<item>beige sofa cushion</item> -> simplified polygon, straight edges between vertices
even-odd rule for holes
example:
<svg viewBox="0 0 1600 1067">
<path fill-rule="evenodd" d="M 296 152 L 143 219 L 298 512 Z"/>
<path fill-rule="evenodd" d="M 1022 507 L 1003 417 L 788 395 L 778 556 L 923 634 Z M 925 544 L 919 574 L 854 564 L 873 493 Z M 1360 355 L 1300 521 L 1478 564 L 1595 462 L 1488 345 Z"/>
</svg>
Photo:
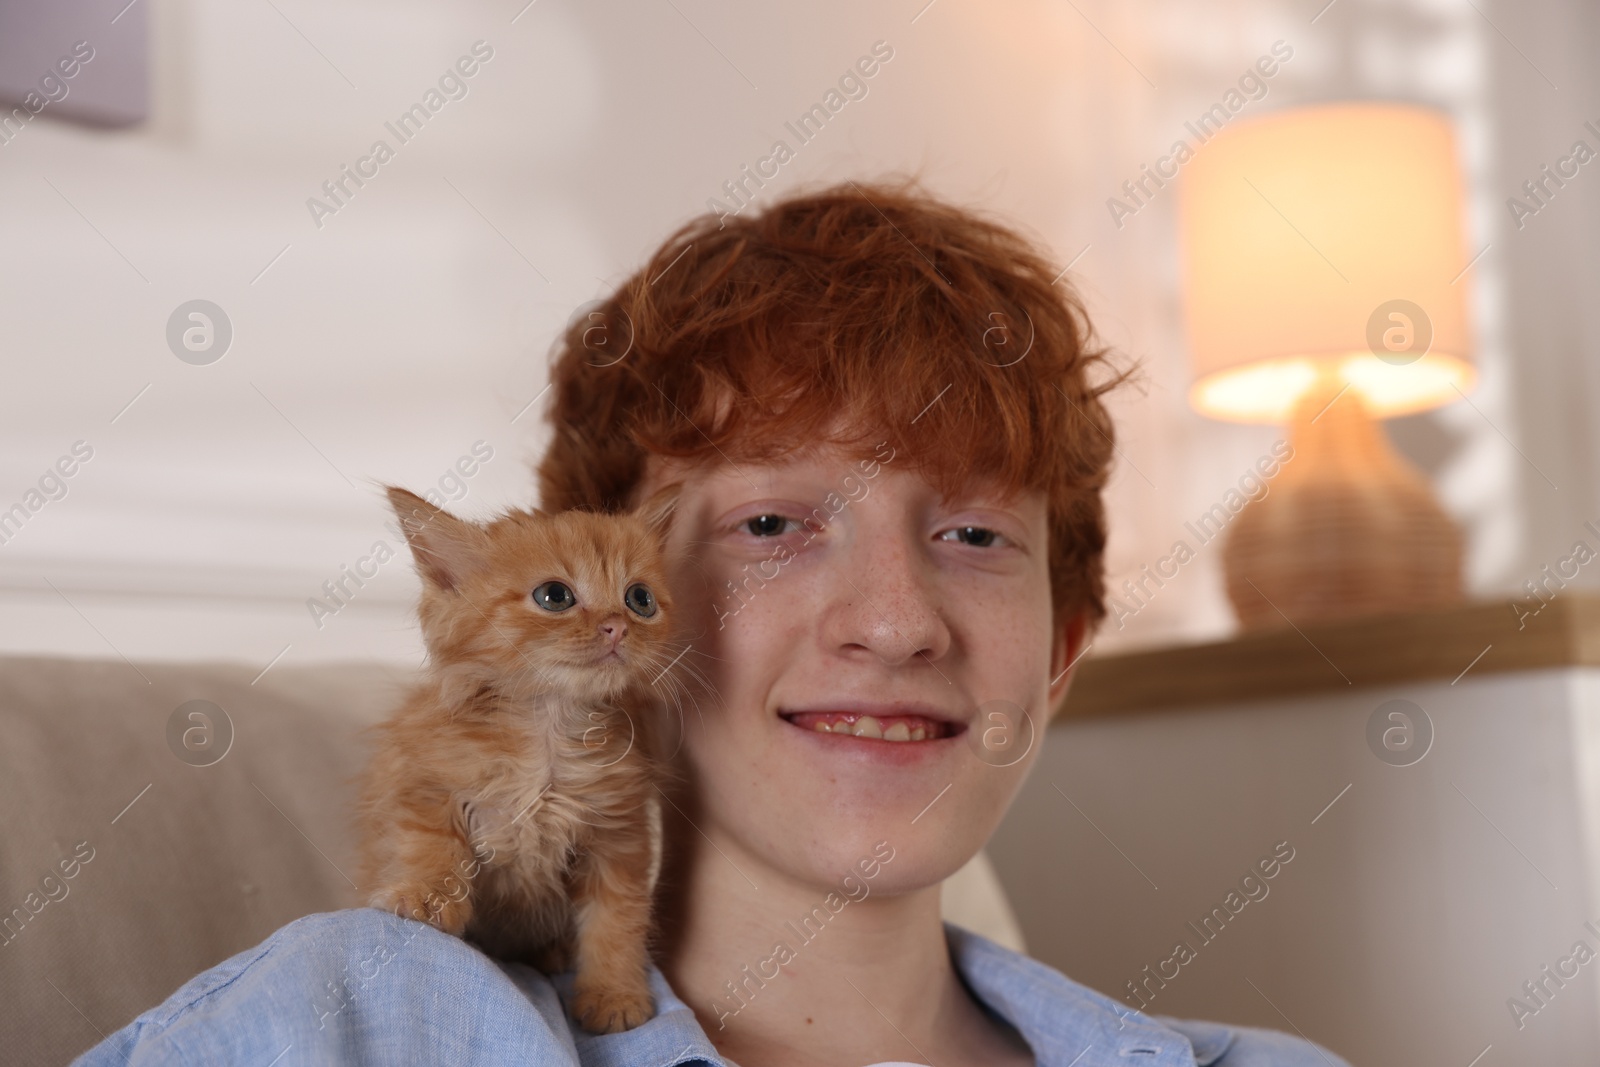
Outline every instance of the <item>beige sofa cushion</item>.
<svg viewBox="0 0 1600 1067">
<path fill-rule="evenodd" d="M 375 661 L 304 668 L 226 664 L 140 664 L 43 658 L 0 658 L 0 899 L 0 986 L 8 1002 L 0 1017 L 0 1060 L 21 1063 L 63 1063 L 162 1000 L 195 974 L 266 939 L 278 927 L 309 913 L 358 905 L 352 822 L 353 782 L 365 754 L 360 731 L 394 707 L 415 673 Z M 981 854 L 946 884 L 944 916 L 961 925 L 1020 949 L 1020 932 L 986 858 Z M 207 767 L 183 762 L 168 744 L 169 721 L 181 704 L 206 700 L 225 710 L 234 734 L 225 756 Z"/>
<path fill-rule="evenodd" d="M 261 667 L 227 664 L 129 665 L 122 660 L 0 659 L 0 809 L 6 816 L 0 847 L 0 912 L 11 917 L 0 959 L 8 1010 L 0 1014 L 0 1047 L 18 1063 L 63 1063 L 168 995 L 191 976 L 259 942 L 282 925 L 308 913 L 355 905 L 351 813 L 351 776 L 360 768 L 359 728 L 386 713 L 407 680 L 403 671 L 373 663 L 294 669 L 279 664 L 253 683 Z M 231 748 L 215 765 L 199 767 L 182 762 L 167 746 L 167 727 L 174 708 L 196 698 L 211 701 L 225 710 L 235 730 Z M 93 857 L 73 869 L 74 848 L 82 841 Z"/>
</svg>

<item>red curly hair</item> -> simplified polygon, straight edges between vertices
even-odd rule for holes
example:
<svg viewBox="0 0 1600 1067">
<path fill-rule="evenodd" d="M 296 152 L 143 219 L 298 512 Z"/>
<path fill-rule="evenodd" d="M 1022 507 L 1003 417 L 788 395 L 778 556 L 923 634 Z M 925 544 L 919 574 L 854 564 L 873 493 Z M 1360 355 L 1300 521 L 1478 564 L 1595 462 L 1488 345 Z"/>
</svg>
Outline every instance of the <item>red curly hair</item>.
<svg viewBox="0 0 1600 1067">
<path fill-rule="evenodd" d="M 863 460 L 884 440 L 937 490 L 951 496 L 981 478 L 1006 493 L 1038 489 L 1048 497 L 1049 565 L 1056 625 L 1082 610 L 1094 624 L 1103 618 L 1105 521 L 1101 495 L 1113 450 L 1113 426 L 1100 397 L 1126 375 L 1096 373 L 1105 360 L 1076 293 L 1042 255 L 1011 229 L 923 194 L 911 185 L 846 184 L 780 201 L 749 217 L 702 215 L 684 226 L 610 296 L 576 318 L 556 344 L 551 367 L 553 440 L 536 470 L 543 508 L 627 509 L 649 452 L 704 463 L 772 460 L 827 440 Z"/>
</svg>

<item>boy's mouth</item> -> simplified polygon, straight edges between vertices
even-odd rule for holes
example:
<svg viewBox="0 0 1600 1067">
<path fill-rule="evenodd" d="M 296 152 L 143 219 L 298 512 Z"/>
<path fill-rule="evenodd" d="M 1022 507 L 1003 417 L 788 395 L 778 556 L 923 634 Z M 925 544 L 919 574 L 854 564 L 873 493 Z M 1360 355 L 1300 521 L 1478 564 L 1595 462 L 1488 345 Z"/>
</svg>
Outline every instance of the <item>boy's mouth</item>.
<svg viewBox="0 0 1600 1067">
<path fill-rule="evenodd" d="M 802 729 L 820 733 L 845 734 L 855 737 L 892 742 L 908 742 L 938 740 L 961 732 L 959 724 L 918 714 L 873 714 L 845 711 L 780 712 L 785 720 Z"/>
</svg>

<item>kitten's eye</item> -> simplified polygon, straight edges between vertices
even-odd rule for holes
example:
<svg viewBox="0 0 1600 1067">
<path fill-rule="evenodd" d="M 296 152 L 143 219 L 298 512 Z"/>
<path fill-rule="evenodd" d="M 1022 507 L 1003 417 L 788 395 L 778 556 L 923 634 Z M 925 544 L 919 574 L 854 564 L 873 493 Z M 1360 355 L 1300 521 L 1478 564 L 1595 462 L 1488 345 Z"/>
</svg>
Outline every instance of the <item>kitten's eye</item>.
<svg viewBox="0 0 1600 1067">
<path fill-rule="evenodd" d="M 627 589 L 625 596 L 625 603 L 635 614 L 646 618 L 654 616 L 657 611 L 657 605 L 653 595 L 647 586 L 641 583 L 636 583 Z"/>
<path fill-rule="evenodd" d="M 559 612 L 576 605 L 576 597 L 570 588 L 561 582 L 549 581 L 536 587 L 532 593 L 532 599 L 539 607 L 552 612 Z"/>
<path fill-rule="evenodd" d="M 941 535 L 941 539 L 949 539 L 948 535 L 953 533 L 958 535 L 957 540 L 979 547 L 991 547 L 1001 535 L 992 529 L 974 526 L 965 526 L 952 529 Z"/>
<path fill-rule="evenodd" d="M 786 526 L 791 520 L 784 516 L 776 514 L 765 514 L 749 518 L 744 524 L 745 528 L 753 535 L 759 537 L 767 537 L 776 536 L 784 532 Z"/>
</svg>

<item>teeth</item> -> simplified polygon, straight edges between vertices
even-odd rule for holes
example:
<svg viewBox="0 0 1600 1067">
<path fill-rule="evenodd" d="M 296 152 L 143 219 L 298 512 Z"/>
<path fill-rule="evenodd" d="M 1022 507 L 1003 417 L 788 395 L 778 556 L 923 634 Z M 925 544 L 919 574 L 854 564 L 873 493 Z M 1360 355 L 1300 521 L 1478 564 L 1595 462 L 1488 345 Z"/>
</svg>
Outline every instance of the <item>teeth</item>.
<svg viewBox="0 0 1600 1067">
<path fill-rule="evenodd" d="M 860 715 L 853 722 L 843 717 L 832 720 L 820 719 L 812 724 L 813 732 L 835 733 L 895 742 L 921 741 L 939 736 L 936 728 L 922 723 L 913 725 L 903 720 L 894 721 L 886 727 L 882 719 L 869 715 Z"/>
</svg>

